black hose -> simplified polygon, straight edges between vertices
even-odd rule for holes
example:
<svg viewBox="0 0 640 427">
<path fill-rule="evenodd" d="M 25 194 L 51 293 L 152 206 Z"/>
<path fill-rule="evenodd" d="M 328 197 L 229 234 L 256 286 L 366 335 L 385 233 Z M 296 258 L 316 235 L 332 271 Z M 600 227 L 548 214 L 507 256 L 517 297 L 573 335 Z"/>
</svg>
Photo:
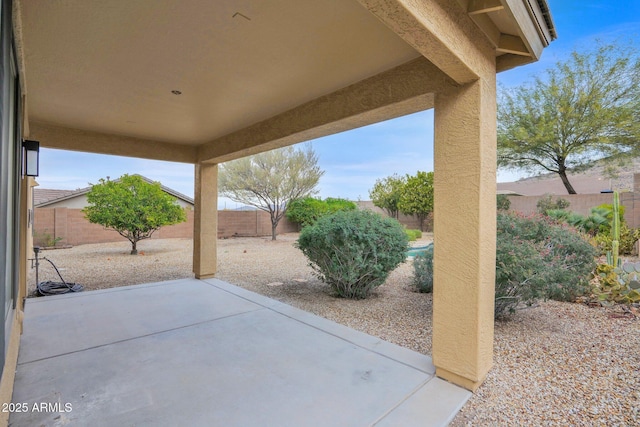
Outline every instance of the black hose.
<svg viewBox="0 0 640 427">
<path fill-rule="evenodd" d="M 79 284 L 75 283 L 69 283 L 65 282 L 56 266 L 52 261 L 45 257 L 43 259 L 49 262 L 53 267 L 60 278 L 62 282 L 57 282 L 49 281 L 41 282 L 37 284 L 37 289 L 40 295 L 46 296 L 49 295 L 56 295 L 63 294 L 71 292 L 79 292 L 83 290 L 83 286 Z"/>
</svg>

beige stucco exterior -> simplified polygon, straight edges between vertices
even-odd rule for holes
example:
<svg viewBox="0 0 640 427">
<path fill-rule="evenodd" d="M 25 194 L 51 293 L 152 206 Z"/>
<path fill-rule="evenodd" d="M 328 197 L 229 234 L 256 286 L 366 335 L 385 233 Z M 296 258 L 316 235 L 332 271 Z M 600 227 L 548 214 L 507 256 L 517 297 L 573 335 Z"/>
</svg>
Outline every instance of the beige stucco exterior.
<svg viewBox="0 0 640 427">
<path fill-rule="evenodd" d="M 195 166 L 195 196 L 193 262 L 193 271 L 196 278 L 202 279 L 214 277 L 217 270 L 217 231 L 218 227 L 217 202 L 218 164 L 200 163 Z"/>
<path fill-rule="evenodd" d="M 34 179 L 30 177 L 25 177 L 21 179 L 20 214 L 22 221 L 19 234 L 20 245 L 21 251 L 19 255 L 19 279 L 16 305 L 10 314 L 12 323 L 10 329 L 8 342 L 6 346 L 5 360 L 0 383 L 0 402 L 11 402 L 14 381 L 18 357 L 20 338 L 22 331 L 22 322 L 24 315 L 24 299 L 27 294 L 27 284 L 26 280 L 30 264 L 29 260 L 32 256 L 33 241 L 32 236 L 32 223 L 28 220 L 32 219 L 33 211 L 33 199 L 31 195 L 32 188 L 37 185 Z M 8 425 L 9 412 L 1 411 L 0 416 L 0 425 Z"/>
<path fill-rule="evenodd" d="M 435 272 L 433 358 L 439 376 L 475 391 L 492 366 L 495 256 L 496 72 L 538 60 L 543 50 L 556 35 L 546 1 L 504 0 L 286 0 L 275 5 L 257 0 L 239 3 L 229 0 L 189 3 L 173 0 L 135 1 L 111 0 L 107 9 L 101 0 L 53 2 L 46 0 L 13 0 L 14 41 L 23 95 L 23 137 L 38 140 L 45 147 L 191 163 L 196 167 L 193 272 L 200 279 L 216 274 L 217 163 L 435 107 Z M 4 399 L 10 393 L 18 345 L 16 325 L 11 335 L 0 391 Z M 21 262 L 23 278 L 31 248 L 25 230 Z"/>
</svg>

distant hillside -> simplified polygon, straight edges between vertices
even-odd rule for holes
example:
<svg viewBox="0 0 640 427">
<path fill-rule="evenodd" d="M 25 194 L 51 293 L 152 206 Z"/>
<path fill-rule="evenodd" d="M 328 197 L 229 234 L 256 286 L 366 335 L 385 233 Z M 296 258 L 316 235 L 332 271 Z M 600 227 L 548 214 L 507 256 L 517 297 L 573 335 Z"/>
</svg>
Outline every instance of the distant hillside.
<svg viewBox="0 0 640 427">
<path fill-rule="evenodd" d="M 631 162 L 627 167 L 621 168 L 618 172 L 618 177 L 611 179 L 606 176 L 605 171 L 605 166 L 600 162 L 590 169 L 586 171 L 578 173 L 568 173 L 569 180 L 578 194 L 588 194 L 599 193 L 604 190 L 633 191 L 633 177 L 634 173 L 640 173 L 640 157 Z M 498 193 L 513 192 L 524 195 L 532 195 L 555 194 L 560 195 L 568 193 L 557 174 L 551 173 L 532 177 L 524 178 L 514 182 L 504 183 L 498 183 Z"/>
</svg>

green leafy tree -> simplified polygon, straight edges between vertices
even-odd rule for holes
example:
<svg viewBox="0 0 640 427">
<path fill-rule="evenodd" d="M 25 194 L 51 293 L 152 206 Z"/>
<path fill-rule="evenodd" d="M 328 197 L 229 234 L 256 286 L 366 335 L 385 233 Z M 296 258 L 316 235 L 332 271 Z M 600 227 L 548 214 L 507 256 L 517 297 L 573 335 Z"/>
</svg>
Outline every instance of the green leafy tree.
<svg viewBox="0 0 640 427">
<path fill-rule="evenodd" d="M 126 174 L 115 181 L 100 179 L 98 184 L 93 185 L 87 196 L 88 206 L 82 210 L 86 218 L 92 223 L 100 224 L 109 229 L 114 230 L 132 243 L 131 255 L 137 255 L 137 242 L 150 237 L 157 230 L 163 226 L 175 224 L 186 221 L 186 215 L 184 209 L 178 205 L 176 199 L 163 190 L 159 182 L 149 183 L 140 176 Z"/>
<path fill-rule="evenodd" d="M 220 165 L 219 176 L 219 192 L 221 196 L 227 197 L 236 202 L 251 206 L 269 213 L 272 226 L 272 240 L 276 240 L 276 229 L 279 222 L 285 215 L 290 202 L 313 194 L 320 178 L 324 173 L 318 165 L 318 158 L 310 144 L 299 147 L 287 147 L 236 160 Z"/>
<path fill-rule="evenodd" d="M 567 170 L 580 171 L 593 166 L 596 160 L 606 159 L 612 163 L 625 157 L 637 155 L 638 142 L 640 138 L 640 60 L 633 46 L 599 45 L 592 50 L 583 53 L 574 51 L 568 59 L 547 70 L 545 77 L 537 77 L 532 84 L 501 91 L 498 102 L 498 166 L 510 169 L 516 169 L 531 172 L 550 172 L 558 174 L 569 194 L 576 193 L 567 176 Z"/>
<path fill-rule="evenodd" d="M 420 223 L 420 229 L 424 232 L 424 222 L 427 216 L 434 210 L 434 205 L 433 172 L 426 172 L 418 171 L 416 175 L 412 176 L 407 175 L 405 184 L 402 188 L 398 202 L 398 208 L 401 213 L 408 215 L 415 215 L 418 219 Z"/>
<path fill-rule="evenodd" d="M 386 211 L 389 216 L 397 219 L 399 210 L 398 207 L 398 203 L 402 189 L 404 186 L 406 181 L 404 177 L 400 177 L 396 174 L 376 181 L 373 188 L 369 191 L 369 195 L 374 205 Z"/>
</svg>

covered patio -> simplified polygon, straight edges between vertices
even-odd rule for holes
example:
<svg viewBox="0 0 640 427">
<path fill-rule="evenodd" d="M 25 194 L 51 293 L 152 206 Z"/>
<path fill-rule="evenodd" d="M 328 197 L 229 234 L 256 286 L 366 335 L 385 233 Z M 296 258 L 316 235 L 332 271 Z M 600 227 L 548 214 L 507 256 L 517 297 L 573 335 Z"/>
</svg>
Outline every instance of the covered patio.
<svg viewBox="0 0 640 427">
<path fill-rule="evenodd" d="M 29 322 L 37 320 L 36 308 L 68 302 L 73 298 L 24 304 L 28 260 L 31 256 L 31 189 L 35 181 L 20 171 L 22 139 L 37 141 L 44 147 L 187 163 L 195 165 L 193 272 L 199 286 L 214 286 L 217 262 L 217 176 L 220 163 L 432 108 L 435 112 L 434 153 L 435 238 L 433 316 L 433 367 L 417 367 L 358 346 L 352 357 L 377 359 L 378 372 L 390 372 L 379 384 L 405 384 L 387 401 L 373 391 L 368 402 L 377 414 L 365 422 L 388 421 L 420 406 L 421 417 L 430 416 L 420 396 L 442 380 L 426 380 L 433 375 L 472 391 L 481 385 L 492 365 L 495 262 L 496 128 L 496 73 L 539 60 L 544 48 L 557 36 L 546 0 L 351 0 L 217 1 L 213 2 L 101 0 L 50 1 L 46 0 L 2 0 L 3 108 L 12 114 L 3 119 L 3 161 L 2 192 L 9 204 L 0 204 L 7 244 L 1 299 L 5 308 L 4 363 L 0 391 L 3 401 L 10 401 L 20 336 L 24 328 L 20 368 L 108 351 L 125 366 L 127 344 L 156 342 L 158 330 L 144 328 L 150 315 L 144 305 L 130 306 L 132 322 L 120 325 L 126 333 L 139 330 L 141 337 L 113 334 L 114 342 L 91 343 L 98 331 L 81 332 L 75 347 L 56 349 Z M 306 395 L 302 388 L 287 389 L 288 382 L 266 382 L 257 389 L 262 399 Z M 45 369 L 15 388 L 14 402 L 44 388 L 23 388 L 29 381 L 44 381 L 53 374 Z M 248 316 L 270 316 L 284 321 L 273 309 L 250 309 L 246 314 L 218 319 L 220 327 Z M 185 366 L 195 378 L 213 378 L 220 373 L 201 359 L 203 366 Z M 167 356 L 160 346 L 149 352 L 139 352 L 135 369 L 145 369 L 145 360 Z M 79 297 L 107 307 L 117 291 Z M 187 352 L 175 351 L 174 362 L 199 355 L 187 339 Z M 265 341 L 296 342 L 295 334 L 260 338 Z M 181 413 L 182 408 L 153 403 L 161 413 Z M 373 383 L 366 372 L 343 390 L 350 390 L 362 381 Z M 26 353 L 41 346 L 52 352 L 27 358 Z M 166 325 L 171 334 L 186 333 L 192 329 Z M 194 302 L 181 306 L 182 315 L 189 317 Z M 144 406 L 142 395 L 123 399 Z M 337 337 L 321 332 L 336 350 Z M 247 382 L 242 396 L 251 396 L 251 383 Z M 149 287 L 161 294 L 169 285 Z M 187 402 L 206 398 L 195 392 Z M 348 418 L 349 411 L 328 411 Z M 268 385 L 280 384 L 285 390 L 272 390 Z M 151 383 L 163 375 L 147 374 Z M 390 377 L 414 376 L 409 382 Z M 312 369 L 311 361 L 296 368 Z M 301 378 L 283 370 L 289 379 Z M 242 411 L 233 411 L 239 417 L 248 415 Z"/>
<path fill-rule="evenodd" d="M 445 426 L 470 396 L 470 392 L 437 378 L 430 358 L 216 279 L 185 279 L 52 297 L 29 299 L 26 304 L 24 326 L 13 397 L 14 402 L 29 402 L 29 412 L 13 412 L 9 421 L 12 426 L 58 425 L 215 426 Z M 44 401 L 50 405 L 36 412 L 31 406 Z"/>
</svg>

